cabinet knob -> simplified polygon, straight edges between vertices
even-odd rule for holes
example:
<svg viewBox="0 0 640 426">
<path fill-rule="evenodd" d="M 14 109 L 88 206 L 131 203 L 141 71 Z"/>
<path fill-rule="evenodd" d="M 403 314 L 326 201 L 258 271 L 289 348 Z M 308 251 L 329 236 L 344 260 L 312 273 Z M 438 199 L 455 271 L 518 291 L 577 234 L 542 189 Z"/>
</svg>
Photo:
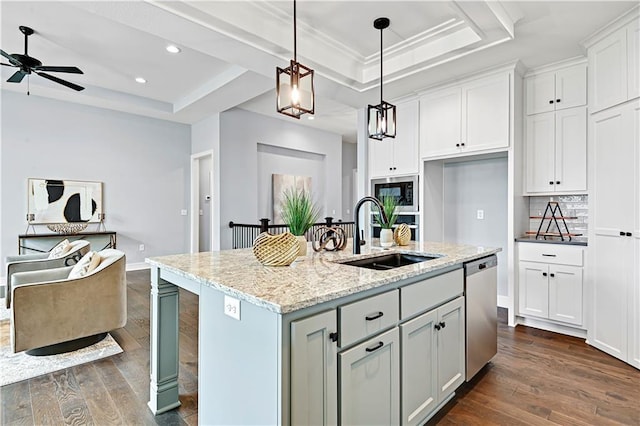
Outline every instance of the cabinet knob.
<svg viewBox="0 0 640 426">
<path fill-rule="evenodd" d="M 560 181 L 556 181 L 556 183 L 558 186 L 561 182 Z"/>
<path fill-rule="evenodd" d="M 552 185 L 555 183 L 553 181 L 549 181 L 549 184 Z"/>
<path fill-rule="evenodd" d="M 554 102 L 554 100 L 549 100 L 549 104 L 553 104 Z"/>
<path fill-rule="evenodd" d="M 438 324 L 442 327 L 440 328 L 445 328 L 446 324 L 445 322 L 441 322 Z"/>
<path fill-rule="evenodd" d="M 626 232 L 622 231 L 619 232 L 620 236 L 625 236 L 626 234 Z"/>
<path fill-rule="evenodd" d="M 460 143 L 458 143 L 457 142 L 456 147 L 460 147 Z"/>
<path fill-rule="evenodd" d="M 465 146 L 465 143 L 461 143 L 461 146 Z"/>
<path fill-rule="evenodd" d="M 439 331 L 441 328 L 442 327 L 438 324 L 436 324 L 435 323 L 434 328 Z"/>
<path fill-rule="evenodd" d="M 626 236 L 627 236 L 631 237 L 632 235 L 632 233 L 630 232 L 626 232 Z"/>
<path fill-rule="evenodd" d="M 333 332 L 329 334 L 329 337 L 332 342 L 337 342 L 338 338 L 338 334 L 337 332 Z"/>
<path fill-rule="evenodd" d="M 555 274 L 553 273 L 548 274 L 551 276 L 549 277 L 555 277 Z"/>
<path fill-rule="evenodd" d="M 560 103 L 561 101 L 561 99 L 556 99 L 556 103 Z"/>
<path fill-rule="evenodd" d="M 548 274 L 545 272 L 544 271 L 542 275 L 546 277 Z"/>
</svg>

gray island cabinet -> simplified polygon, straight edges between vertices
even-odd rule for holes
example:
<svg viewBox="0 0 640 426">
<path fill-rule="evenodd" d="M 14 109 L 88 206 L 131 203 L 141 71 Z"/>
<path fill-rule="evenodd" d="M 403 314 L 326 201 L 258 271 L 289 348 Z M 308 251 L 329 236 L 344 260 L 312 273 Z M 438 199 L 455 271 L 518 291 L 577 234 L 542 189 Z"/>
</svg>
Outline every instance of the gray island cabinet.
<svg viewBox="0 0 640 426">
<path fill-rule="evenodd" d="M 440 243 L 423 243 L 392 250 L 423 254 L 439 255 L 437 259 L 384 271 L 371 270 L 339 263 L 355 258 L 350 252 L 311 252 L 288 267 L 265 267 L 259 264 L 249 249 L 148 258 L 152 268 L 151 357 L 150 409 L 156 414 L 178 407 L 178 286 L 199 295 L 198 414 L 199 424 L 319 425 L 324 424 L 392 424 L 414 425 L 423 423 L 451 398 L 465 376 L 465 347 L 463 263 L 496 253 L 499 249 Z M 380 255 L 380 250 L 368 249 L 358 258 Z"/>
</svg>

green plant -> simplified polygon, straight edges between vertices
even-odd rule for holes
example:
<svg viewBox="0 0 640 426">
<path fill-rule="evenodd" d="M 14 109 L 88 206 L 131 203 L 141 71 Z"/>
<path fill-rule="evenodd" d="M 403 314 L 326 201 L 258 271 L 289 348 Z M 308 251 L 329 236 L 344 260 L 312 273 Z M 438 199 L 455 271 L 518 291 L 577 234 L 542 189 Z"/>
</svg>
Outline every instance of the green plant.
<svg viewBox="0 0 640 426">
<path fill-rule="evenodd" d="M 289 226 L 290 231 L 293 235 L 300 236 L 304 234 L 313 224 L 317 222 L 320 212 L 319 208 L 313 202 L 309 193 L 303 190 L 293 189 L 284 191 L 281 209 L 281 216 L 285 224 Z"/>
<path fill-rule="evenodd" d="M 396 207 L 398 205 L 396 197 L 390 196 L 383 196 L 381 200 L 382 205 L 384 213 L 388 221 L 385 223 L 379 211 L 374 217 L 376 222 L 383 228 L 391 230 L 397 219 Z"/>
</svg>

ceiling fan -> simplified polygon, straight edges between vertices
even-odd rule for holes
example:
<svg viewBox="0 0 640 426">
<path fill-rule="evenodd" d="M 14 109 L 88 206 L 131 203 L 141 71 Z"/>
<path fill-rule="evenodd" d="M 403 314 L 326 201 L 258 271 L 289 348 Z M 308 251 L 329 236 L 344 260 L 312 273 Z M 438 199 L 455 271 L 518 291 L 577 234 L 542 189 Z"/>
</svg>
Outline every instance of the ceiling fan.
<svg viewBox="0 0 640 426">
<path fill-rule="evenodd" d="M 66 66 L 50 66 L 42 65 L 42 62 L 35 58 L 28 55 L 28 37 L 34 33 L 34 29 L 24 26 L 19 26 L 19 30 L 25 35 L 25 43 L 24 54 L 9 54 L 0 49 L 0 54 L 5 58 L 9 60 L 10 64 L 0 63 L 0 65 L 19 68 L 7 81 L 11 83 L 20 83 L 26 75 L 33 73 L 50 80 L 63 85 L 77 91 L 84 90 L 84 87 L 75 84 L 46 73 L 42 71 L 57 72 L 62 72 L 80 74 L 84 74 L 79 68 Z"/>
</svg>

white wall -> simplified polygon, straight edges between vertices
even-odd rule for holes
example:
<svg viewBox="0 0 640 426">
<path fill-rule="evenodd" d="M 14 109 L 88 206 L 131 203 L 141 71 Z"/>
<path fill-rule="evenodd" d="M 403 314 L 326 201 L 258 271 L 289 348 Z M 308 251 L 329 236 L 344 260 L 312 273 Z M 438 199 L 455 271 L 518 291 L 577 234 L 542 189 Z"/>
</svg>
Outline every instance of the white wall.
<svg viewBox="0 0 640 426">
<path fill-rule="evenodd" d="M 444 206 L 443 210 L 444 226 L 444 241 L 481 246 L 500 247 L 504 250 L 498 254 L 498 296 L 508 296 L 508 288 L 507 235 L 508 231 L 507 220 L 507 158 L 497 158 L 444 164 Z M 477 219 L 477 213 L 479 209 L 484 211 L 484 220 Z"/>
<path fill-rule="evenodd" d="M 354 189 L 355 184 L 353 170 L 357 168 L 357 144 L 344 142 L 342 144 L 342 214 L 341 216 L 344 221 L 349 221 L 353 220 L 353 209 L 356 201 L 356 195 Z"/>
<path fill-rule="evenodd" d="M 317 202 L 323 207 L 322 216 L 336 212 L 335 217 L 341 212 L 342 194 L 342 152 L 340 135 L 298 125 L 295 119 L 287 120 L 276 119 L 238 109 L 234 109 L 220 114 L 220 159 L 219 175 L 220 187 L 220 221 L 221 249 L 231 248 L 231 231 L 228 227 L 229 220 L 239 223 L 258 223 L 262 215 L 260 208 L 260 199 L 269 183 L 264 182 L 267 171 L 259 166 L 260 158 L 260 150 L 264 152 L 264 146 L 272 147 L 271 151 L 283 154 L 291 150 L 303 152 L 311 156 L 324 156 L 324 171 L 323 175 L 324 199 Z M 288 162 L 295 161 L 295 157 L 289 156 Z M 263 146 L 259 151 L 258 143 Z"/>
<path fill-rule="evenodd" d="M 117 248 L 126 252 L 128 264 L 143 262 L 145 257 L 186 252 L 188 247 L 188 216 L 181 216 L 180 210 L 188 207 L 190 126 L 103 109 L 10 92 L 2 91 L 2 108 L 1 185 L 2 209 L 0 247 L 4 272 L 4 256 L 17 253 L 17 236 L 26 230 L 27 179 L 31 177 L 95 181 L 103 181 L 103 203 L 106 216 L 106 229 L 117 232 Z M 144 243 L 145 252 L 138 251 L 138 245 Z"/>
</svg>

